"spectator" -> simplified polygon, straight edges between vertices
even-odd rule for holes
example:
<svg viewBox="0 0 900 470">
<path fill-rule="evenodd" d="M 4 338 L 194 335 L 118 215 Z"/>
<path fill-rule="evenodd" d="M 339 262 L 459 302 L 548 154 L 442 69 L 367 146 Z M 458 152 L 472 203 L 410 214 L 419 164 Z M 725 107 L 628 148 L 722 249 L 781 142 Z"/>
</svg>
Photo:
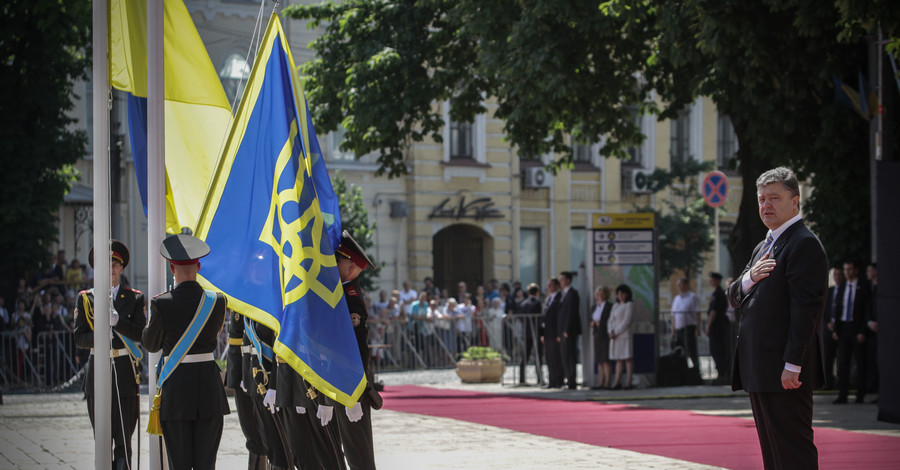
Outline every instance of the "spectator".
<svg viewBox="0 0 900 470">
<path fill-rule="evenodd" d="M 610 359 L 616 361 L 615 378 L 611 389 L 632 389 L 633 363 L 633 351 L 631 326 L 633 313 L 632 292 L 628 285 L 622 284 L 616 288 L 617 303 L 612 307 L 608 327 L 610 339 Z M 624 387 L 620 382 L 623 365 L 626 369 L 626 378 Z"/>
<path fill-rule="evenodd" d="M 413 334 L 416 349 L 421 355 L 425 347 L 424 338 L 426 334 L 425 329 L 425 323 L 429 316 L 429 304 L 427 299 L 427 295 L 424 291 L 418 294 L 418 299 L 412 302 L 409 308 L 409 323 L 408 328 Z"/>
<path fill-rule="evenodd" d="M 597 365 L 598 380 L 592 388 L 597 389 L 604 389 L 610 386 L 611 373 L 610 350 L 610 339 L 608 325 L 612 308 L 612 304 L 609 300 L 610 296 L 609 288 L 605 285 L 597 288 L 594 293 L 595 303 L 592 308 L 591 327 L 593 340 L 595 361 Z"/>
<path fill-rule="evenodd" d="M 697 337 L 701 334 L 698 326 L 700 322 L 700 312 L 701 306 L 699 298 L 690 289 L 688 278 L 681 278 L 678 282 L 679 293 L 672 301 L 673 328 L 669 338 L 674 340 L 674 344 L 684 348 L 686 355 L 692 362 L 692 368 L 699 372 L 699 360 L 697 346 Z"/>
<path fill-rule="evenodd" d="M 833 390 L 835 387 L 835 376 L 834 369 L 837 353 L 837 341 L 833 336 L 835 321 L 840 319 L 841 293 L 841 287 L 844 280 L 843 270 L 839 267 L 835 267 L 832 271 L 834 285 L 828 288 L 826 299 L 823 324 L 824 371 L 825 385 L 825 390 Z"/>
<path fill-rule="evenodd" d="M 480 312 L 489 306 L 490 299 L 486 296 L 485 292 L 485 288 L 482 286 L 477 286 L 474 297 L 473 302 L 476 307 L 476 311 Z"/>
<path fill-rule="evenodd" d="M 381 311 L 387 307 L 389 302 L 388 293 L 384 289 L 379 292 L 379 300 L 372 303 L 373 311 L 373 315 L 377 317 L 381 315 Z"/>
<path fill-rule="evenodd" d="M 472 320 L 476 309 L 472 301 L 471 296 L 467 294 L 462 305 L 457 306 L 455 310 L 456 314 L 458 337 L 457 339 L 459 351 L 465 351 L 471 344 Z"/>
<path fill-rule="evenodd" d="M 11 315 L 9 324 L 13 330 L 18 329 L 18 320 L 24 318 L 29 327 L 32 323 L 31 315 L 26 309 L 26 304 L 24 300 L 20 299 L 21 300 L 17 300 L 15 310 Z"/>
<path fill-rule="evenodd" d="M 432 277 L 425 277 L 423 290 L 428 294 L 430 298 L 429 300 L 435 299 L 441 299 L 441 291 L 438 287 L 434 285 Z"/>
<path fill-rule="evenodd" d="M 417 300 L 418 296 L 417 292 L 411 288 L 411 284 L 409 280 L 404 280 L 402 284 L 403 284 L 403 289 L 399 293 L 399 299 L 402 306 L 409 307 L 413 302 Z"/>
<path fill-rule="evenodd" d="M 65 278 L 67 291 L 74 296 L 77 291 L 81 289 L 84 283 L 84 272 L 78 259 L 73 259 L 70 266 L 66 272 Z"/>
<path fill-rule="evenodd" d="M 454 298 L 456 299 L 458 306 L 465 302 L 465 299 L 468 294 L 466 281 L 459 281 L 457 288 L 457 292 Z"/>
<path fill-rule="evenodd" d="M 501 294 L 498 287 L 498 279 L 491 279 L 488 284 L 487 289 L 485 289 L 485 296 L 487 300 L 491 301 L 495 298 L 500 297 L 505 301 L 505 298 L 501 297 Z"/>
<path fill-rule="evenodd" d="M 482 316 L 488 339 L 488 344 L 493 348 L 499 351 L 503 349 L 502 338 L 503 319 L 506 315 L 502 308 L 502 304 L 499 298 L 494 298 L 491 302 L 490 307 L 485 310 Z"/>
<path fill-rule="evenodd" d="M 16 322 L 16 339 L 17 357 L 16 368 L 17 374 L 20 380 L 25 380 L 25 360 L 30 348 L 32 334 L 31 325 L 27 318 L 21 315 Z"/>
<path fill-rule="evenodd" d="M 711 272 L 709 282 L 714 291 L 711 297 L 707 312 L 708 320 L 705 332 L 709 340 L 710 352 L 715 362 L 717 371 L 716 383 L 722 385 L 731 384 L 731 368 L 730 361 L 731 353 L 729 337 L 731 329 L 730 322 L 725 314 L 726 307 L 728 303 L 725 293 L 721 286 L 722 275 L 716 272 Z"/>
<path fill-rule="evenodd" d="M 5 307 L 5 302 L 4 298 L 0 295 L 0 331 L 4 331 L 10 323 L 10 316 L 8 311 Z"/>
<path fill-rule="evenodd" d="M 516 313 L 529 316 L 523 319 L 515 319 L 516 323 L 513 325 L 520 325 L 524 321 L 524 343 L 521 343 L 518 349 L 521 353 L 519 383 L 524 385 L 525 381 L 525 370 L 528 362 L 532 355 L 533 348 L 538 344 L 537 337 L 538 333 L 537 326 L 540 320 L 538 316 L 542 311 L 542 305 L 539 298 L 540 292 L 539 286 L 535 283 L 531 283 L 528 287 L 528 297 L 520 303 Z M 543 375 L 540 366 L 540 362 L 536 360 L 535 365 L 538 383 L 543 384 Z"/>
</svg>

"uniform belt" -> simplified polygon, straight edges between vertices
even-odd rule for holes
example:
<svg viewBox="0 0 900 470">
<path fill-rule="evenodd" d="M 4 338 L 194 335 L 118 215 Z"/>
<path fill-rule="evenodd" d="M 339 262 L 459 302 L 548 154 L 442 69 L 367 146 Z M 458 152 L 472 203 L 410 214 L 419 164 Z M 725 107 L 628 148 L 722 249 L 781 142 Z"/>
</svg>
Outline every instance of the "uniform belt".
<svg viewBox="0 0 900 470">
<path fill-rule="evenodd" d="M 243 345 L 241 348 L 242 353 L 245 354 L 250 354 L 251 352 L 251 346 L 247 345 Z"/>
<path fill-rule="evenodd" d="M 207 353 L 189 354 L 184 356 L 181 361 L 181 363 L 194 363 L 205 362 L 214 360 L 214 355 L 211 351 Z M 169 356 L 167 356 L 163 359 L 168 360 Z"/>
<path fill-rule="evenodd" d="M 229 345 L 240 346 L 242 345 L 242 338 L 228 338 L 228 343 Z"/>
<path fill-rule="evenodd" d="M 128 349 L 126 348 L 121 348 L 119 349 L 111 349 L 109 353 L 109 357 L 114 358 L 127 356 L 128 354 Z M 95 352 L 93 348 L 90 349 L 90 355 L 94 355 Z"/>
</svg>

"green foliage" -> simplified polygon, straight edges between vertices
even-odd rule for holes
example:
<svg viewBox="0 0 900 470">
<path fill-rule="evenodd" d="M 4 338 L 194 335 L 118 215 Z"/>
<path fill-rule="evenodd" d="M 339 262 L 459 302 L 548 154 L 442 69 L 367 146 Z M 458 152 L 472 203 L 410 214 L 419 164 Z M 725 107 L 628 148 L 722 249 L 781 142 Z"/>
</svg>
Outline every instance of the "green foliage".
<svg viewBox="0 0 900 470">
<path fill-rule="evenodd" d="M 471 346 L 465 351 L 460 354 L 460 358 L 470 360 L 493 360 L 498 359 L 505 360 L 509 360 L 509 358 L 493 348 L 486 346 Z"/>
<path fill-rule="evenodd" d="M 362 195 L 361 188 L 352 184 L 348 187 L 346 180 L 337 171 L 332 179 L 333 188 L 338 197 L 341 216 L 342 228 L 350 233 L 365 252 L 373 245 L 373 236 L 377 227 L 375 222 L 370 223 L 367 210 Z M 367 269 L 361 273 L 358 279 L 361 287 L 366 291 L 373 291 L 375 287 L 375 281 L 378 277 L 380 269 L 383 263 L 369 255 L 370 260 L 375 264 L 374 270 Z"/>
<path fill-rule="evenodd" d="M 658 194 L 669 189 L 671 197 L 657 197 L 665 206 L 665 211 L 648 207 L 638 208 L 638 212 L 655 212 L 657 221 L 659 244 L 660 272 L 661 278 L 670 278 L 678 269 L 690 278 L 699 271 L 704 259 L 703 254 L 713 248 L 714 238 L 712 231 L 712 210 L 698 193 L 699 181 L 702 173 L 712 170 L 712 162 L 698 162 L 691 158 L 685 160 L 673 159 L 671 171 L 656 168 L 650 177 L 652 189 Z"/>
<path fill-rule="evenodd" d="M 79 0 L 15 0 L 4 2 L 0 8 L 0 30 L 4 31 L 0 44 L 0 109 L 5 110 L 0 115 L 0 194 L 0 237 L 0 274 L 0 285 L 10 286 L 15 277 L 37 270 L 57 241 L 56 213 L 76 176 L 72 166 L 86 151 L 87 137 L 85 132 L 69 129 L 76 121 L 65 114 L 73 108 L 75 80 L 84 78 L 89 59 L 91 12 L 91 3 Z"/>
</svg>

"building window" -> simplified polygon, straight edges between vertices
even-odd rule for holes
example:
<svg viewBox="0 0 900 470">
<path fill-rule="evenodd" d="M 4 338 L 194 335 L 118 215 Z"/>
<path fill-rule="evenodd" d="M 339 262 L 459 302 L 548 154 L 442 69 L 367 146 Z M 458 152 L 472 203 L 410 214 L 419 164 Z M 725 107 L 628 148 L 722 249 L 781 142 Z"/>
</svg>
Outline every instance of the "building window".
<svg viewBox="0 0 900 470">
<path fill-rule="evenodd" d="M 329 146 L 328 144 L 329 151 L 328 160 L 332 161 L 349 162 L 356 162 L 355 153 L 351 151 L 342 151 L 340 148 L 341 143 L 345 140 L 346 131 L 344 127 L 339 125 L 337 129 L 329 134 Z"/>
<path fill-rule="evenodd" d="M 239 99 L 243 92 L 250 73 L 250 66 L 242 55 L 234 53 L 227 57 L 223 66 L 218 73 L 228 100 L 231 104 L 236 102 L 236 97 Z"/>
<path fill-rule="evenodd" d="M 677 118 L 671 120 L 670 152 L 673 163 L 677 161 L 680 162 L 686 162 L 690 157 L 691 142 L 690 141 L 690 130 L 691 112 L 689 106 L 678 113 Z"/>
<path fill-rule="evenodd" d="M 473 127 L 472 123 L 456 122 L 450 122 L 450 159 L 466 159 L 470 160 L 474 159 L 473 142 Z"/>
<path fill-rule="evenodd" d="M 738 149 L 737 140 L 733 125 L 729 116 L 720 113 L 718 116 L 717 133 L 717 164 L 720 169 L 734 169 L 732 165 L 732 161 Z"/>
<path fill-rule="evenodd" d="M 522 228 L 520 231 L 519 241 L 518 262 L 519 271 L 518 276 L 519 281 L 525 286 L 532 282 L 542 285 L 541 279 L 540 264 L 541 256 L 540 229 L 536 228 Z"/>
<path fill-rule="evenodd" d="M 573 143 L 573 161 L 576 163 L 580 163 L 593 164 L 592 145 L 585 143 Z"/>
<path fill-rule="evenodd" d="M 630 147 L 626 150 L 629 157 L 621 163 L 628 165 L 638 167 L 644 167 L 643 150 L 641 145 L 637 146 Z M 632 114 L 632 119 L 634 123 L 639 130 L 643 131 L 643 125 L 642 127 L 643 117 L 639 113 L 636 106 L 629 107 Z"/>
<path fill-rule="evenodd" d="M 586 229 L 582 227 L 572 227 L 570 231 L 569 252 L 570 250 L 570 263 L 569 267 L 571 272 L 578 272 L 581 266 L 585 265 L 586 257 L 585 242 L 586 244 Z"/>
</svg>

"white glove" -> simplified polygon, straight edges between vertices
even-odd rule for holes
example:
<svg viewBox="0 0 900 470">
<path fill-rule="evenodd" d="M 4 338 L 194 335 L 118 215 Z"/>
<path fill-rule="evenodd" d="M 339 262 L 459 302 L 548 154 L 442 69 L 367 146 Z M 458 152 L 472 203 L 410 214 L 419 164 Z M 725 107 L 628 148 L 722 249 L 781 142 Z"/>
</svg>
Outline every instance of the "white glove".
<svg viewBox="0 0 900 470">
<path fill-rule="evenodd" d="M 345 408 L 346 413 L 350 422 L 356 422 L 360 420 L 363 415 L 363 411 L 359 402 L 356 402 L 353 407 L 349 408 Z"/>
<path fill-rule="evenodd" d="M 242 390 L 246 393 L 247 393 L 247 389 L 244 385 L 244 383 L 242 379 L 239 385 Z"/>
<path fill-rule="evenodd" d="M 301 414 L 306 414 L 307 412 L 306 408 L 302 406 L 297 406 L 296 409 L 296 413 Z"/>
<path fill-rule="evenodd" d="M 276 410 L 275 404 L 276 400 L 276 389 L 268 389 L 264 397 L 263 402 L 264 406 L 267 406 L 272 414 L 274 414 Z"/>
<path fill-rule="evenodd" d="M 329 423 L 333 416 L 333 406 L 322 405 L 318 405 L 317 418 L 319 418 L 322 426 L 326 426 Z"/>
<path fill-rule="evenodd" d="M 109 323 L 111 327 L 112 327 L 116 326 L 119 320 L 119 315 L 117 311 L 113 308 L 111 308 L 110 311 L 110 318 Z"/>
</svg>

